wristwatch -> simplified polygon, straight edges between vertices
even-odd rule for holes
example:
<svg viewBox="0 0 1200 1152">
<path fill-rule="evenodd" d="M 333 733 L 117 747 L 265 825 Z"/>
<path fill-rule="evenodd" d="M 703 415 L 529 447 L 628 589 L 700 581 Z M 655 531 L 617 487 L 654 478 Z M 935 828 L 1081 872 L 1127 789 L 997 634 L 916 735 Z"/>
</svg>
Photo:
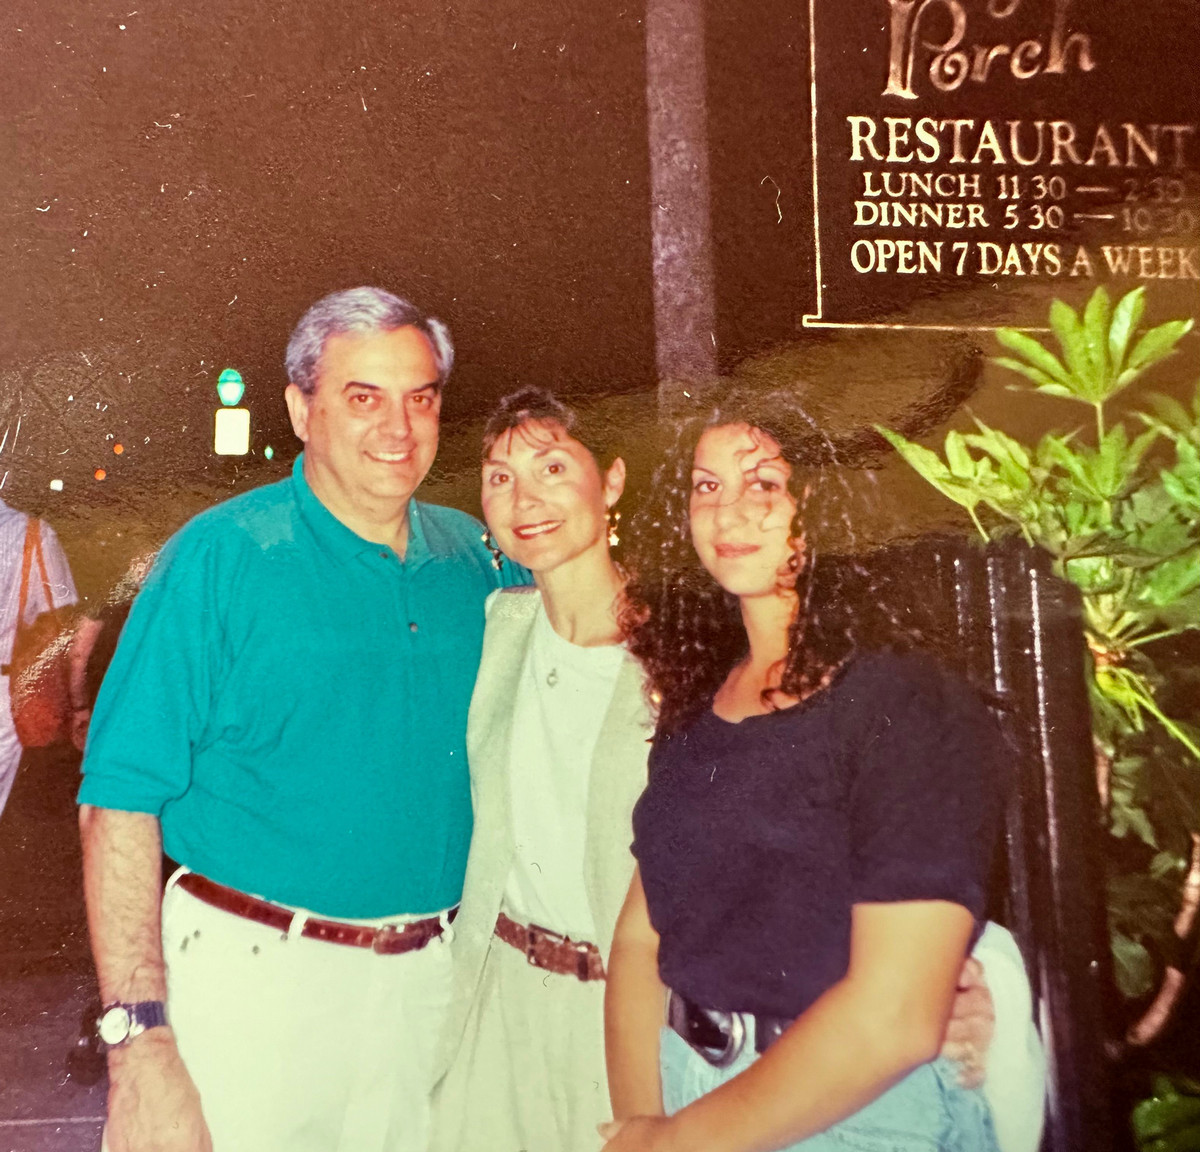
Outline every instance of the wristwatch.
<svg viewBox="0 0 1200 1152">
<path fill-rule="evenodd" d="M 165 1005 L 162 1001 L 145 1001 L 134 1003 L 115 1002 L 104 1006 L 96 1022 L 96 1033 L 106 1051 L 126 1044 L 134 1038 L 149 1029 L 167 1024 Z"/>
</svg>

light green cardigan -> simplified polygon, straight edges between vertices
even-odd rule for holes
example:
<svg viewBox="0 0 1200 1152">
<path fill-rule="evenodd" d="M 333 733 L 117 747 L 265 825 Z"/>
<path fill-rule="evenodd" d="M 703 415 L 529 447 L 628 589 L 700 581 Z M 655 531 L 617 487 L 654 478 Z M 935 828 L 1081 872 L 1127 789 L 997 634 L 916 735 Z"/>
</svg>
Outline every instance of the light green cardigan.
<svg viewBox="0 0 1200 1152">
<path fill-rule="evenodd" d="M 541 597 L 534 586 L 493 592 L 486 604 L 487 619 L 480 668 L 470 708 L 467 737 L 474 816 L 474 825 L 462 900 L 451 945 L 454 964 L 454 995 L 436 1069 L 439 1080 L 448 1068 L 462 1038 L 489 946 L 509 947 L 492 937 L 514 856 L 509 779 L 513 708 Z M 627 654 L 619 672 L 590 766 L 583 871 L 598 947 L 606 963 L 615 926 L 633 872 L 631 812 L 646 783 L 646 764 L 653 724 L 644 693 L 640 666 Z"/>
</svg>

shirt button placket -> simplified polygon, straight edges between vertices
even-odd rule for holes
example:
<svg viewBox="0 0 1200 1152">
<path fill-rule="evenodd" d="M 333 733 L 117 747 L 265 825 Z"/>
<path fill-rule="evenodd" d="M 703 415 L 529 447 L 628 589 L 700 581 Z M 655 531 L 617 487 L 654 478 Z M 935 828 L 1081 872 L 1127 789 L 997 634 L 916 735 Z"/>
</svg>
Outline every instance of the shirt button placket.
<svg viewBox="0 0 1200 1152">
<path fill-rule="evenodd" d="M 401 563 L 396 574 L 396 595 L 397 629 L 403 637 L 406 632 L 410 643 L 418 631 L 418 625 L 411 617 L 409 598 L 409 584 L 408 575 L 405 566 Z"/>
<path fill-rule="evenodd" d="M 385 563 L 385 577 L 388 584 L 394 614 L 393 619 L 396 633 L 401 640 L 405 639 L 406 630 L 402 625 L 408 623 L 408 633 L 416 632 L 416 626 L 409 621 L 407 598 L 407 574 L 404 563 L 399 556 L 387 549 L 381 549 L 378 554 Z"/>
</svg>

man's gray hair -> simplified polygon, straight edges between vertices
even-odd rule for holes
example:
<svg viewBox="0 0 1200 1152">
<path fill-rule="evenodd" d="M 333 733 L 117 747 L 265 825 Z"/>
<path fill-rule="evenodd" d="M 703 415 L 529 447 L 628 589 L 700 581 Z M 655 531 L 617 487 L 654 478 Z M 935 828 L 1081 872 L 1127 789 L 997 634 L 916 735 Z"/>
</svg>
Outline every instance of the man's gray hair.
<svg viewBox="0 0 1200 1152">
<path fill-rule="evenodd" d="M 427 315 L 409 301 L 380 288 L 365 286 L 331 293 L 312 305 L 297 324 L 288 342 L 285 359 L 288 380 L 307 396 L 311 396 L 316 388 L 319 363 L 328 338 L 347 333 L 372 334 L 412 326 L 422 332 L 431 342 L 438 371 L 438 388 L 444 386 L 453 366 L 454 348 L 448 328 L 437 318 Z"/>
</svg>

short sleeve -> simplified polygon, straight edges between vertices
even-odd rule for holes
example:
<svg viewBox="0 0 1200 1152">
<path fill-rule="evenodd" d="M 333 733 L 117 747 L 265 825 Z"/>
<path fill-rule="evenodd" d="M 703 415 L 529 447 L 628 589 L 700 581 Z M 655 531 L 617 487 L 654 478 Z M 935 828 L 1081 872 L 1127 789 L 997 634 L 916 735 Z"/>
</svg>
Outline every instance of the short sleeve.
<svg viewBox="0 0 1200 1152">
<path fill-rule="evenodd" d="M 853 771 L 850 802 L 852 897 L 854 903 L 941 899 L 960 904 L 982 919 L 993 851 L 1000 823 L 1007 759 L 1005 741 L 989 708 L 978 694 L 927 658 L 879 656 L 855 694 L 863 713 L 863 739 Z"/>
<path fill-rule="evenodd" d="M 219 584 L 208 539 L 191 524 L 167 543 L 135 600 L 99 692 L 88 733 L 79 802 L 100 807 L 160 815 L 166 803 L 181 796 L 190 785 L 193 748 L 204 736 L 209 717 L 212 687 L 217 678 L 222 636 L 212 590 Z"/>
</svg>

